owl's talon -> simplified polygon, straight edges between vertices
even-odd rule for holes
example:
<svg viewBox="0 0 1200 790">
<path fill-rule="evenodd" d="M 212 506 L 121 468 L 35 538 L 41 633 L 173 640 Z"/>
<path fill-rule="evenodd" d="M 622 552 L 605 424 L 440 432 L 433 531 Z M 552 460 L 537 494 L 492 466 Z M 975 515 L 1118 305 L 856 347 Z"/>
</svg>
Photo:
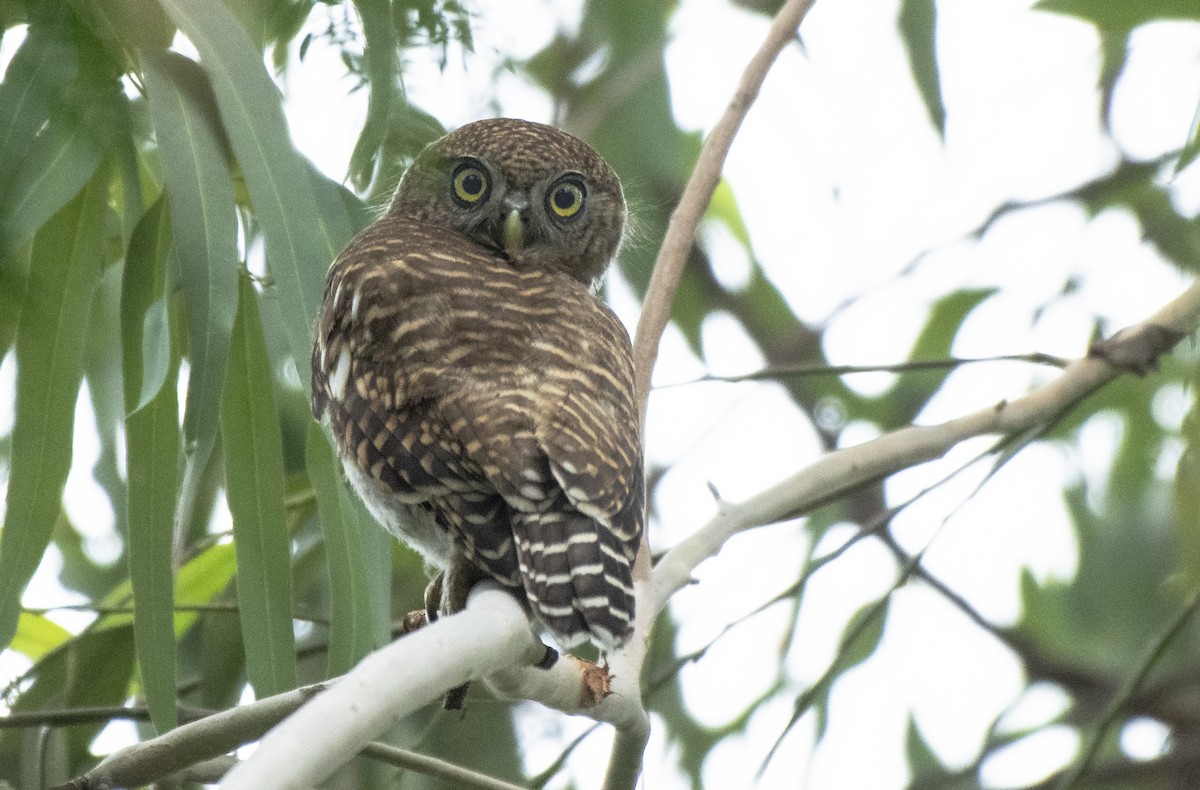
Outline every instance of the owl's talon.
<svg viewBox="0 0 1200 790">
<path fill-rule="evenodd" d="M 411 611 L 405 615 L 401 621 L 400 628 L 401 633 L 405 635 L 413 632 L 423 627 L 428 624 L 429 620 L 426 610 L 420 609 Z"/>
<path fill-rule="evenodd" d="M 554 666 L 560 657 L 558 651 L 548 645 L 544 645 L 545 651 L 542 658 L 535 664 L 536 668 L 547 670 Z"/>
<path fill-rule="evenodd" d="M 464 710 L 465 704 L 465 699 L 469 690 L 470 684 L 465 683 L 446 692 L 443 699 L 443 710 L 456 710 L 460 711 Z"/>
</svg>

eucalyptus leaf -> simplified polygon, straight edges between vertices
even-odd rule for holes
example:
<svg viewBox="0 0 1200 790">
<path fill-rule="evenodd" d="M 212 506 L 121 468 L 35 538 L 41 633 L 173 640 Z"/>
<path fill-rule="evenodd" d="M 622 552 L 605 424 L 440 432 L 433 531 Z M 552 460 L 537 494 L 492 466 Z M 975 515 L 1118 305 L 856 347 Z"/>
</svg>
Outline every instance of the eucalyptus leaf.
<svg viewBox="0 0 1200 790">
<path fill-rule="evenodd" d="M 300 380 L 306 383 L 310 378 L 311 328 L 323 291 L 326 269 L 346 240 L 333 233 L 322 223 L 306 163 L 291 143 L 277 87 L 266 70 L 259 51 L 231 11 L 217 0 L 163 0 L 163 8 L 195 45 L 211 81 L 229 139 L 243 173 L 266 244 L 267 262 L 282 304 L 288 340 Z"/>
<path fill-rule="evenodd" d="M 227 500 L 233 519 L 237 566 L 237 588 L 248 675 L 259 698 L 294 688 L 298 682 L 292 621 L 292 592 L 289 538 L 283 501 L 284 483 L 281 435 L 273 391 L 273 383 L 256 294 L 248 276 L 241 277 L 238 318 L 234 328 L 229 368 L 221 403 L 221 424 L 225 458 Z"/>
<path fill-rule="evenodd" d="M 107 171 L 103 171 L 73 200 L 60 210 L 38 233 L 33 246 L 29 285 L 25 291 L 15 344 L 18 370 L 15 420 L 12 436 L 11 462 L 4 527 L 0 535 L 0 646 L 8 646 L 16 629 L 21 594 L 36 569 L 46 549 L 61 507 L 61 497 L 71 463 L 75 406 L 81 384 L 88 328 L 86 320 L 103 261 L 103 233 L 107 191 Z"/>
</svg>

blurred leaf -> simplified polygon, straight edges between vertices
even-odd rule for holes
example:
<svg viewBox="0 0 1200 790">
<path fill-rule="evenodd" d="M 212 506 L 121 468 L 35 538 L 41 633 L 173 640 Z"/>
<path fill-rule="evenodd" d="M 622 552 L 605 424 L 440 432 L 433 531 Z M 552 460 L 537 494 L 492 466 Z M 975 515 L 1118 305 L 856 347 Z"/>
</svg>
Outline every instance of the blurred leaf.
<svg viewBox="0 0 1200 790">
<path fill-rule="evenodd" d="M 400 74 L 398 44 L 391 16 L 391 4 L 389 0 L 353 0 L 361 21 L 364 39 L 365 78 L 369 87 L 367 115 L 351 155 L 348 174 L 352 183 L 361 193 L 370 184 L 385 138 L 388 133 L 393 107 L 398 100 L 403 103 L 399 82 Z"/>
<path fill-rule="evenodd" d="M 377 558 L 388 556 L 391 538 L 383 529 L 359 518 L 350 501 L 351 494 L 344 485 L 341 469 L 321 429 L 312 421 L 306 445 L 309 476 L 317 498 L 331 585 L 331 600 L 328 672 L 330 676 L 343 674 L 371 651 L 382 645 L 378 637 L 386 635 L 389 611 L 387 606 L 386 585 L 390 580 Z M 385 594 L 380 596 L 381 576 Z"/>
<path fill-rule="evenodd" d="M 906 723 L 905 744 L 905 756 L 910 775 L 918 777 L 928 774 L 942 774 L 943 766 L 922 736 L 916 723 L 914 716 L 910 713 Z"/>
<path fill-rule="evenodd" d="M 1092 23 L 1099 29 L 1107 31 L 1128 31 L 1146 22 L 1159 19 L 1177 19 L 1181 20 L 1200 19 L 1200 7 L 1192 0 L 1139 0 L 1133 3 L 1122 0 L 1040 0 L 1033 7 L 1038 10 L 1076 17 Z"/>
<path fill-rule="evenodd" d="M 46 655 L 30 672 L 33 682 L 21 695 L 12 707 L 15 712 L 74 709 L 122 705 L 128 693 L 133 667 L 133 641 L 128 627 L 95 632 L 87 631 Z M 52 732 L 55 737 L 66 738 L 67 750 L 66 768 L 94 762 L 88 747 L 106 723 L 97 722 L 58 728 Z M 0 744 L 0 776 L 4 775 L 8 766 L 18 765 L 10 751 L 16 739 L 5 738 Z"/>
<path fill-rule="evenodd" d="M 10 647 L 35 662 L 39 660 L 50 651 L 59 647 L 72 638 L 72 633 L 43 615 L 21 611 L 16 632 Z"/>
<path fill-rule="evenodd" d="M 232 544 L 216 544 L 206 549 L 181 567 L 176 580 L 176 601 L 180 604 L 204 604 L 212 602 L 221 592 L 225 590 L 233 579 L 236 571 L 236 553 Z M 194 621 L 195 614 L 185 614 L 187 621 Z"/>
<path fill-rule="evenodd" d="M 87 338 L 87 322 L 92 296 L 101 272 L 107 173 L 103 171 L 37 233 L 33 248 L 29 284 L 26 288 L 16 340 L 17 365 L 16 414 L 12 437 L 12 457 L 4 525 L 0 538 L 0 645 L 7 646 L 15 633 L 19 611 L 20 595 L 36 569 L 47 546 L 60 509 L 62 492 L 71 463 L 75 406 L 83 375 L 83 356 Z"/>
<path fill-rule="evenodd" d="M 1101 64 L 1100 85 L 1102 89 L 1102 101 L 1100 107 L 1100 117 L 1106 124 L 1111 114 L 1112 98 L 1117 80 L 1123 71 L 1129 55 L 1129 37 L 1132 30 L 1142 24 L 1161 19 L 1175 19 L 1184 20 L 1200 18 L 1200 6 L 1191 0 L 1140 0 L 1134 3 L 1121 0 L 1041 0 L 1034 5 L 1033 9 L 1074 17 L 1093 24 L 1099 33 L 1101 41 Z"/>
<path fill-rule="evenodd" d="M 93 34 L 112 44 L 111 51 L 130 52 L 137 50 L 165 50 L 170 46 L 176 30 L 155 0 L 124 0 L 115 3 L 104 0 L 70 0 L 70 4 Z"/>
<path fill-rule="evenodd" d="M 1199 102 L 1193 117 L 1189 134 L 1185 143 L 1180 152 L 1179 158 L 1176 163 L 1174 172 L 1178 174 L 1196 160 L 1200 155 L 1200 104 Z"/>
<path fill-rule="evenodd" d="M 1049 655 L 1089 671 L 1121 674 L 1144 656 L 1145 648 L 1162 624 L 1174 616 L 1178 607 L 1177 589 L 1162 583 L 1163 576 L 1178 568 L 1180 549 L 1173 524 L 1168 520 L 1168 493 L 1150 486 L 1131 488 L 1111 484 L 1106 488 L 1111 498 L 1099 512 L 1093 508 L 1095 496 L 1078 484 L 1065 492 L 1065 501 L 1077 532 L 1079 557 L 1076 577 L 1068 581 L 1050 580 L 1038 585 L 1030 578 L 1022 581 L 1022 618 L 1016 630 Z M 1175 667 L 1184 654 L 1178 651 L 1168 654 L 1163 666 Z"/>
<path fill-rule="evenodd" d="M 939 359 L 950 356 L 955 338 L 965 320 L 975 308 L 995 293 L 995 289 L 966 289 L 952 292 L 935 302 L 908 358 L 912 360 Z M 939 371 L 913 370 L 899 375 L 895 384 L 884 398 L 890 414 L 887 425 L 894 426 L 911 424 L 931 398 L 943 384 L 952 369 L 948 368 Z"/>
<path fill-rule="evenodd" d="M 277 87 L 265 69 L 258 51 L 229 9 L 216 0 L 163 0 L 164 9 L 195 45 L 210 76 L 223 121 L 244 176 L 266 243 L 267 263 L 282 303 L 286 333 L 301 383 L 310 380 L 311 328 L 321 298 L 327 267 L 350 236 L 348 227 L 343 236 L 321 222 L 307 164 L 290 141 Z"/>
<path fill-rule="evenodd" d="M 850 619 L 844 631 L 837 658 L 838 675 L 841 675 L 869 658 L 877 648 L 882 638 L 891 600 L 890 595 L 865 606 L 856 612 Z"/>
<path fill-rule="evenodd" d="M 25 39 L 11 60 L 0 82 L 0 185 L 6 185 L 10 177 L 24 161 L 35 138 L 49 118 L 51 111 L 78 75 L 78 49 L 66 28 L 65 21 L 66 7 L 63 3 L 42 18 L 32 20 Z"/>
<path fill-rule="evenodd" d="M 170 332 L 163 295 L 170 238 L 166 199 L 160 198 L 135 228 L 126 259 L 122 305 L 124 356 L 127 369 L 126 408 L 130 413 L 126 421 L 126 464 L 128 480 L 128 525 L 129 569 L 135 611 L 134 630 L 143 693 L 157 732 L 163 733 L 177 725 L 176 684 L 176 647 L 174 625 L 172 546 L 180 445 L 176 388 L 161 384 L 178 364 L 178 354 L 172 354 Z M 162 346 L 161 370 L 149 370 L 142 362 L 142 349 Z M 156 312 L 146 308 L 147 301 L 157 298 L 151 306 L 160 306 L 163 321 L 158 326 L 148 319 Z M 135 405 L 131 396 L 140 378 L 142 393 Z M 138 335 L 138 314 L 148 316 L 144 330 Z M 146 383 L 155 378 L 156 386 L 147 398 Z M 148 358 L 147 365 L 159 366 L 159 360 Z"/>
<path fill-rule="evenodd" d="M 902 0 L 898 18 L 898 28 L 905 48 L 914 82 L 921 96 L 931 122 L 941 138 L 945 138 L 946 111 L 942 97 L 936 49 L 937 14 L 934 0 Z"/>
<path fill-rule="evenodd" d="M 748 255 L 752 254 L 750 236 L 749 231 L 745 224 L 732 189 L 727 180 L 721 179 L 718 183 L 707 210 L 707 215 L 717 219 L 723 223 L 734 237 L 745 249 Z"/>
<path fill-rule="evenodd" d="M 1183 587 L 1193 589 L 1200 588 L 1200 400 L 1197 396 L 1197 387 L 1200 383 L 1200 366 L 1193 365 L 1193 376 L 1190 387 L 1192 396 L 1190 408 L 1183 419 L 1180 432 L 1183 446 L 1176 468 L 1174 484 L 1174 522 L 1178 535 L 1181 549 L 1179 563 L 1183 581 Z"/>
<path fill-rule="evenodd" d="M 147 406 L 161 391 L 171 371 L 172 359 L 170 336 L 170 323 L 166 295 L 149 305 L 144 314 L 145 323 L 142 331 L 141 356 L 141 391 L 136 399 L 131 405 L 130 412 L 135 412 Z"/>
<path fill-rule="evenodd" d="M 23 299 L 28 269 L 30 247 L 27 245 L 18 255 L 9 257 L 6 262 L 0 254 L 0 359 L 1 361 L 14 341 L 17 329 L 21 303 Z"/>
<path fill-rule="evenodd" d="M 106 109 L 103 99 L 94 99 L 86 106 L 53 115 L 44 130 L 31 143 L 6 190 L 0 221 L 0 252 L 6 253 L 27 242 L 40 227 L 82 189 L 96 170 L 104 154 L 104 148 L 92 133 L 94 126 L 100 124 L 95 115 L 102 108 Z M 77 113 L 82 122 L 71 117 Z"/>
<path fill-rule="evenodd" d="M 292 602 L 289 540 L 283 503 L 284 482 L 281 439 L 270 368 L 255 291 L 248 276 L 241 277 L 238 317 L 234 327 L 229 368 L 221 404 L 222 437 L 225 450 L 227 499 L 233 519 L 237 566 L 237 588 L 248 674 L 259 699 L 296 687 L 297 677 L 292 618 Z"/>
<path fill-rule="evenodd" d="M 145 53 L 142 58 L 151 119 L 156 131 L 169 201 L 175 263 L 174 278 L 184 293 L 189 373 L 183 430 L 186 463 L 177 512 L 186 521 L 197 495 L 200 478 L 212 452 L 218 427 L 218 411 L 237 302 L 237 255 L 235 203 L 219 131 L 210 124 L 216 115 L 211 90 L 197 64 L 173 53 Z"/>
</svg>

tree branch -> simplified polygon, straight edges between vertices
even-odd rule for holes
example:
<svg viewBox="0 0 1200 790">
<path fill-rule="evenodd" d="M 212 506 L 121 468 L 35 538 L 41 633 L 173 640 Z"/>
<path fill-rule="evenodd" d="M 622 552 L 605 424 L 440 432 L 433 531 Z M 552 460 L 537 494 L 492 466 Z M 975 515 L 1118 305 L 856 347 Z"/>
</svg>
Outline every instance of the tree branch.
<svg viewBox="0 0 1200 790">
<path fill-rule="evenodd" d="M 700 221 L 719 182 L 723 165 L 736 133 L 757 96 L 768 71 L 784 47 L 795 38 L 798 27 L 815 0 L 787 0 L 772 21 L 765 40 L 744 71 L 731 102 L 704 142 L 695 168 L 671 217 L 657 257 L 633 341 L 635 383 L 641 424 L 645 424 L 647 397 L 660 339 L 669 320 L 673 298 Z M 652 625 L 660 609 L 651 594 L 648 538 L 644 533 L 634 568 L 635 606 L 635 627 L 631 640 L 609 659 L 614 681 L 614 696 L 621 695 L 614 744 L 603 786 L 604 790 L 631 790 L 636 786 L 649 733 L 649 720 L 641 701 L 640 678 L 648 648 Z"/>
<path fill-rule="evenodd" d="M 366 657 L 333 688 L 319 695 L 266 735 L 253 755 L 230 772 L 221 786 L 225 790 L 256 790 L 261 787 L 290 788 L 310 787 L 325 780 L 376 736 L 399 719 L 441 697 L 446 690 L 520 664 L 533 665 L 544 656 L 544 646 L 533 633 L 526 616 L 515 600 L 491 581 L 476 585 L 463 612 L 440 619 Z"/>
<path fill-rule="evenodd" d="M 862 444 L 832 452 L 783 481 L 741 504 L 724 503 L 720 512 L 698 531 L 668 551 L 656 565 L 651 579 L 655 612 L 661 612 L 670 596 L 687 583 L 694 568 L 703 560 L 715 555 L 729 537 L 741 531 L 797 516 L 836 499 L 865 484 L 941 456 L 966 439 L 985 434 L 1016 435 L 1053 420 L 1099 388 L 1136 366 L 1118 366 L 1098 356 L 1089 356 L 1072 363 L 1060 377 L 1026 396 L 936 425 L 907 427 Z M 1169 351 L 1181 338 L 1194 333 L 1200 323 L 1200 280 L 1144 322 L 1117 333 L 1106 345 L 1150 349 L 1144 353 L 1151 359 Z"/>
<path fill-rule="evenodd" d="M 672 302 L 699 224 L 719 182 L 724 163 L 737 132 L 756 98 L 768 71 L 784 47 L 795 38 L 798 27 L 815 0 L 787 0 L 772 21 L 765 40 L 744 71 L 735 93 L 725 111 L 704 142 L 694 170 L 672 215 L 656 260 L 635 334 L 634 351 L 636 386 L 644 422 L 646 399 L 661 336 L 670 318 Z"/>
<path fill-rule="evenodd" d="M 326 688 L 327 683 L 318 683 L 215 714 L 184 725 L 151 740 L 140 742 L 114 753 L 90 771 L 61 787 L 70 788 L 136 787 L 148 784 L 212 758 L 218 757 L 260 737 L 270 728 Z"/>
</svg>

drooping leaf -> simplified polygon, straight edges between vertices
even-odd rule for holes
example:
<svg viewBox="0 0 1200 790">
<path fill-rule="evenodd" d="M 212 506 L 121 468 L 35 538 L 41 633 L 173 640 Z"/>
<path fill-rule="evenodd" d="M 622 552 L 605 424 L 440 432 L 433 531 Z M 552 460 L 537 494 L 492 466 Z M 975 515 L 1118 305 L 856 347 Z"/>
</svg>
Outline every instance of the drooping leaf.
<svg viewBox="0 0 1200 790">
<path fill-rule="evenodd" d="M 33 140 L 7 186 L 0 216 L 0 252 L 8 253 L 27 242 L 44 223 L 83 188 L 99 165 L 104 153 L 104 147 L 92 133 L 100 123 L 95 117 L 97 112 L 106 108 L 102 100 L 96 99 L 87 106 L 54 114 L 42 133 Z"/>
<path fill-rule="evenodd" d="M 216 0 L 163 0 L 164 9 L 195 45 L 211 81 L 229 139 L 246 180 L 256 218 L 264 233 L 268 266 L 282 304 L 288 340 L 301 382 L 308 382 L 312 339 L 310 328 L 318 309 L 328 265 L 349 237 L 336 237 L 320 219 L 307 164 L 291 143 L 277 87 L 266 70 L 258 49 L 227 7 Z"/>
<path fill-rule="evenodd" d="M 369 87 L 367 116 L 350 158 L 349 173 L 351 181 L 359 191 L 365 191 L 373 177 L 380 152 L 387 134 L 394 104 L 398 97 L 400 69 L 396 36 L 392 21 L 390 3 L 386 0 L 355 0 L 354 4 L 358 11 L 363 28 L 365 75 Z"/>
<path fill-rule="evenodd" d="M 22 611 L 15 635 L 10 646 L 13 650 L 23 654 L 35 662 L 50 651 L 59 647 L 71 638 L 72 634 L 64 628 L 43 615 Z"/>
<path fill-rule="evenodd" d="M 897 24 L 906 51 L 912 76 L 931 122 L 941 138 L 945 138 L 946 111 L 942 96 L 936 51 L 937 12 L 934 0 L 902 0 Z"/>
<path fill-rule="evenodd" d="M 1180 431 L 1183 442 L 1183 448 L 1177 463 L 1174 484 L 1174 524 L 1178 533 L 1181 550 L 1179 564 L 1185 590 L 1200 587 L 1200 400 L 1196 396 L 1196 387 L 1200 380 L 1200 367 L 1194 370 L 1191 384 L 1193 397 L 1190 408 L 1183 420 Z"/>
<path fill-rule="evenodd" d="M 133 666 L 133 643 L 129 627 L 100 631 L 87 631 L 45 655 L 30 673 L 33 682 L 12 707 L 15 712 L 80 709 L 121 705 L 128 695 Z M 57 773 L 94 761 L 88 748 L 106 722 L 96 720 L 56 729 L 53 737 L 65 739 L 59 743 L 64 752 Z M 0 743 L 0 772 L 15 764 L 8 753 L 8 743 Z"/>
<path fill-rule="evenodd" d="M 342 481 L 342 473 L 326 438 L 317 424 L 312 422 L 306 444 L 308 473 L 316 495 L 330 576 L 331 618 L 328 660 L 328 671 L 331 676 L 344 673 L 368 653 L 379 646 L 380 631 L 386 634 L 388 616 L 386 586 L 390 578 L 377 558 L 389 556 L 391 538 L 385 531 L 362 519 Z"/>
<path fill-rule="evenodd" d="M 130 413 L 126 421 L 126 464 L 128 480 L 128 560 L 135 612 L 134 635 L 139 663 L 142 690 L 156 729 L 161 733 L 177 725 L 175 647 L 172 552 L 180 445 L 176 388 L 161 385 L 178 365 L 178 354 L 173 354 L 163 295 L 170 238 L 165 200 L 160 198 L 135 229 L 126 259 L 122 310 L 123 314 L 126 375 L 126 408 Z M 161 371 L 149 371 L 143 363 L 143 347 L 161 345 L 164 358 Z M 155 313 L 146 309 L 146 302 L 157 297 L 153 304 L 162 306 L 163 322 L 159 327 L 147 320 L 144 327 L 138 327 L 137 315 Z M 146 398 L 147 379 L 156 379 L 156 385 Z M 134 389 L 139 378 L 142 382 L 141 393 Z M 160 362 L 149 357 L 152 366 Z"/>
<path fill-rule="evenodd" d="M 169 202 L 177 283 L 184 293 L 189 372 L 184 424 L 186 463 L 178 511 L 182 519 L 190 514 L 202 473 L 212 451 L 218 428 L 218 411 L 237 302 L 237 256 L 235 202 L 219 130 L 214 128 L 211 92 L 199 67 L 182 56 L 169 53 L 142 55 L 151 120 L 156 130 Z"/>
<path fill-rule="evenodd" d="M 909 355 L 911 360 L 923 360 L 944 358 L 950 355 L 953 342 L 966 318 L 980 304 L 994 293 L 994 289 L 972 289 L 952 292 L 935 303 Z M 938 371 L 915 370 L 900 374 L 896 385 L 886 398 L 891 415 L 888 425 L 909 425 L 949 375 L 950 368 Z"/>
<path fill-rule="evenodd" d="M 911 775 L 918 777 L 928 774 L 935 774 L 942 773 L 943 767 L 940 761 L 929 746 L 916 724 L 915 718 L 910 714 L 906 725 L 905 744 L 905 752 L 907 765 Z"/>
<path fill-rule="evenodd" d="M 44 554 L 61 507 L 61 496 L 71 462 L 75 406 L 82 379 L 87 322 L 92 296 L 101 273 L 107 186 L 106 172 L 102 170 L 75 199 L 62 208 L 38 233 L 34 241 L 28 287 L 25 292 L 16 339 L 18 373 L 7 509 L 0 541 L 0 645 L 8 645 L 16 629 L 20 595 Z"/>
<path fill-rule="evenodd" d="M 1188 20 L 1200 19 L 1200 7 L 1190 0 L 1142 0 L 1132 3 L 1121 0 L 1041 0 L 1033 6 L 1038 10 L 1072 16 L 1090 22 L 1102 30 L 1130 30 L 1148 21 L 1162 19 Z"/>
<path fill-rule="evenodd" d="M 78 49 L 65 27 L 66 4 L 61 4 L 47 16 L 31 21 L 25 40 L 13 57 L 0 84 L 0 184 L 5 184 L 26 157 L 37 134 L 48 120 L 51 112 L 78 74 Z"/>
<path fill-rule="evenodd" d="M 1175 166 L 1175 174 L 1179 173 L 1200 157 L 1200 103 L 1198 103 L 1192 121 L 1187 139 L 1181 150 L 1179 158 Z"/>
<path fill-rule="evenodd" d="M 227 500 L 233 518 L 237 565 L 237 588 L 248 675 L 259 698 L 294 688 L 297 682 L 294 636 L 292 626 L 292 593 L 289 542 L 283 499 L 284 483 L 281 436 L 273 391 L 273 383 L 256 294 L 248 276 L 241 277 L 238 318 L 235 323 L 227 379 L 221 403 L 221 422 L 225 459 Z"/>
</svg>

